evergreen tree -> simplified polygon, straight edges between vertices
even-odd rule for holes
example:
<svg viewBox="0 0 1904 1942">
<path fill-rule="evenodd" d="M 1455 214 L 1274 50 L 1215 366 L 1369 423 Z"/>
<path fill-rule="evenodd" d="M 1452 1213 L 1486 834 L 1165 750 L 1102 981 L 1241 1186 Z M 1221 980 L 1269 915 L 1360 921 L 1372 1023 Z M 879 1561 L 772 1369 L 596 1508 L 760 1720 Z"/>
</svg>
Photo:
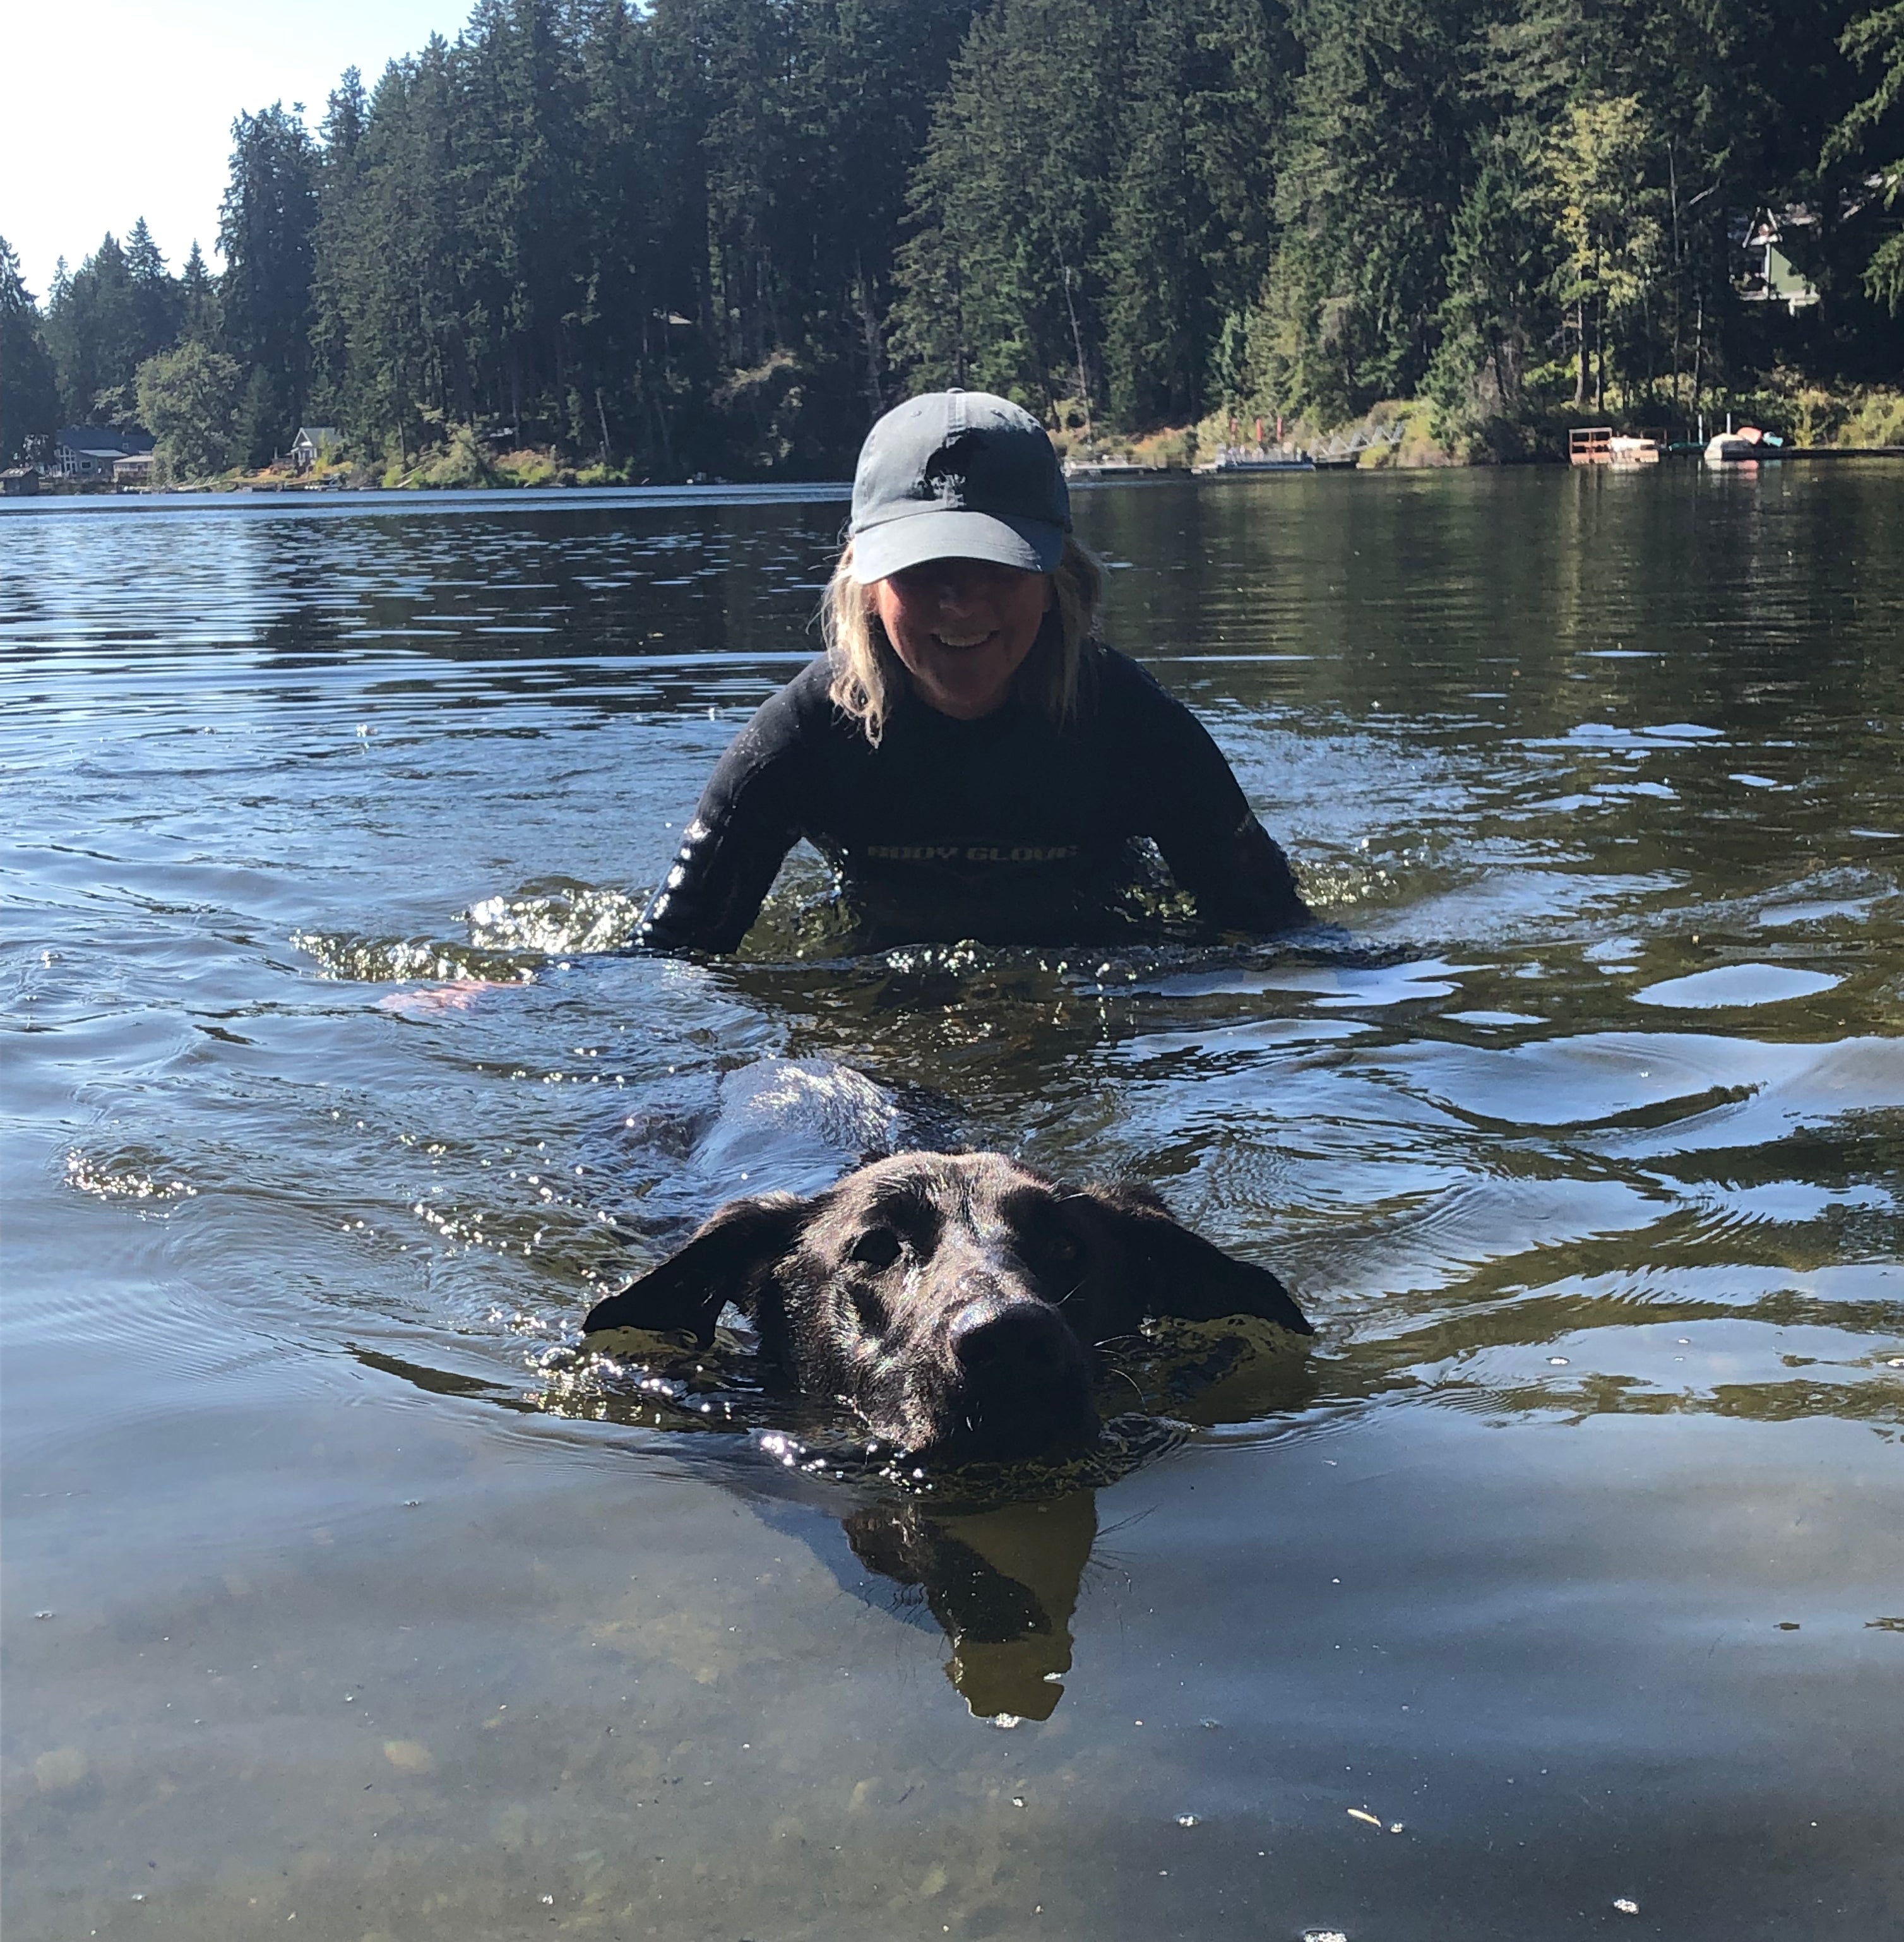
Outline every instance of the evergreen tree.
<svg viewBox="0 0 1904 1942">
<path fill-rule="evenodd" d="M 1857 11 L 1857 0 L 1603 0 L 1593 13 L 1590 70 L 1576 97 L 1637 98 L 1654 143 L 1647 191 L 1665 237 L 1651 286 L 1611 330 L 1608 356 L 1639 384 L 1662 366 L 1727 381 L 1780 363 L 1842 362 L 1828 339 L 1847 324 L 1878 354 L 1872 375 L 1884 371 L 1881 332 L 1869 332 L 1854 274 L 1841 277 L 1837 263 L 1839 194 L 1818 176 L 1819 149 L 1855 92 L 1855 73 L 1837 43 Z M 1824 314 L 1794 317 L 1781 306 L 1739 304 L 1734 285 L 1743 268 L 1735 239 L 1757 213 L 1803 206 L 1819 222 L 1786 238 L 1828 293 Z M 1898 338 L 1890 332 L 1888 375 L 1904 364 Z"/>
<path fill-rule="evenodd" d="M 340 424 L 360 458 L 398 462 L 452 441 L 474 476 L 500 442 L 536 443 L 639 476 L 844 471 L 868 420 L 907 387 L 954 382 L 1006 391 L 1048 417 L 1128 430 L 1228 411 L 1333 421 L 1426 387 L 1444 424 L 1514 446 L 1514 423 L 1581 404 L 1690 412 L 1703 391 L 1774 364 L 1893 378 L 1903 360 L 1904 263 L 1884 203 L 1904 170 L 1867 159 L 1903 152 L 1897 0 L 1859 15 L 1860 0 L 479 0 L 463 32 L 332 90 L 314 137 L 295 104 L 239 118 L 219 235 L 228 268 L 215 286 L 196 247 L 175 280 L 142 222 L 54 280 L 42 329 L 69 418 L 131 416 L 136 372 L 191 345 L 214 355 L 158 369 L 155 392 L 224 436 L 206 392 L 229 375 L 236 443 L 254 461 L 283 449 L 302 418 Z M 1768 209 L 1826 302 L 1800 314 L 1735 300 L 1738 233 Z"/>
<path fill-rule="evenodd" d="M 1525 379 L 1558 322 L 1552 227 L 1541 208 L 1541 182 L 1531 160 L 1512 141 L 1502 138 L 1491 146 L 1452 224 L 1446 271 L 1447 292 L 1439 317 L 1440 340 L 1430 367 L 1427 387 L 1440 407 L 1444 429 L 1482 428 L 1514 420 L 1521 409 Z"/>
<path fill-rule="evenodd" d="M 222 340 L 222 322 L 216 286 L 205 264 L 198 242 L 194 239 L 180 275 L 178 288 L 179 335 L 183 342 L 202 343 L 216 348 Z"/>
<path fill-rule="evenodd" d="M 542 420 L 539 430 L 574 443 L 578 431 L 566 332 L 583 296 L 574 194 L 579 159 L 573 149 L 578 105 L 568 52 L 557 34 L 555 0 L 480 0 L 459 49 L 458 160 L 463 219 L 456 234 L 460 303 L 441 323 L 442 408 L 467 423 L 474 412 L 479 374 L 486 366 L 506 386 L 507 416 L 519 428 L 531 415 Z"/>
<path fill-rule="evenodd" d="M 311 415 L 317 422 L 342 424 L 351 418 L 351 280 L 358 268 L 359 231 L 365 216 L 361 200 L 363 173 L 360 150 L 367 123 L 369 102 L 360 69 L 352 66 L 329 96 L 321 133 L 323 153 L 318 191 L 318 216 L 313 239 Z"/>
<path fill-rule="evenodd" d="M 226 264 L 220 289 L 226 346 L 247 373 L 241 428 L 249 463 L 261 464 L 289 446 L 306 410 L 311 366 L 313 237 L 317 218 L 317 155 L 297 104 L 287 113 L 280 102 L 255 115 L 240 114 L 234 124 L 230 180 L 222 204 L 219 243 Z"/>
<path fill-rule="evenodd" d="M 701 430 L 754 469 L 847 464 L 867 418 L 888 400 L 885 322 L 911 162 L 926 135 L 932 104 L 973 11 L 966 0 L 662 0 L 653 15 L 660 96 L 672 112 L 659 130 L 664 200 L 681 225 L 670 234 L 681 250 L 669 284 L 693 303 L 671 299 L 669 312 L 693 317 L 702 331 L 715 417 Z"/>
<path fill-rule="evenodd" d="M 169 347 L 177 338 L 182 317 L 182 292 L 167 271 L 165 262 L 142 215 L 127 236 L 126 258 L 136 339 L 137 363 L 140 363 Z"/>
<path fill-rule="evenodd" d="M 63 416 L 71 424 L 130 424 L 136 419 L 135 375 L 142 354 L 142 339 L 137 300 L 125 252 L 110 231 L 70 277 L 64 273 L 63 259 L 45 319 L 45 337 L 58 372 Z"/>
<path fill-rule="evenodd" d="M 892 349 L 918 382 L 964 382 L 1013 397 L 1038 414 L 1069 397 L 1085 415 L 1102 397 L 1100 254 L 1105 237 L 1113 141 L 1107 98 L 1131 18 L 1131 0 L 999 0 L 974 23 L 935 118 L 912 189 L 917 234 L 901 251 Z"/>
<path fill-rule="evenodd" d="M 327 246 L 326 262 L 337 279 L 340 324 L 347 341 L 349 375 L 341 415 L 361 446 L 378 452 L 390 444 L 406 455 L 423 443 L 429 412 L 441 423 L 445 395 L 441 358 L 447 324 L 460 311 L 460 292 L 454 276 L 456 259 L 455 115 L 449 46 L 433 36 L 418 57 L 389 66 L 372 94 L 369 119 L 354 158 L 360 173 L 357 219 L 344 228 L 341 242 Z"/>
<path fill-rule="evenodd" d="M 1860 99 L 1830 131 L 1822 158 L 1827 167 L 1857 155 L 1890 136 L 1891 159 L 1878 164 L 1878 194 L 1863 199 L 1891 210 L 1904 195 L 1904 0 L 1896 0 L 1860 17 L 1845 29 L 1840 40 L 1841 50 L 1863 67 L 1876 64 L 1878 84 L 1871 93 Z M 1871 298 L 1883 305 L 1893 318 L 1904 311 L 1904 229 L 1892 225 L 1875 240 L 1862 274 L 1863 286 Z"/>
<path fill-rule="evenodd" d="M 20 459 L 44 455 L 59 424 L 60 394 L 54 362 L 43 339 L 38 310 L 23 280 L 17 256 L 4 237 L 0 237 L 0 467 L 11 466 Z"/>
<path fill-rule="evenodd" d="M 1110 193 L 1107 233 L 1098 262 L 1104 287 L 1109 397 L 1113 416 L 1128 426 L 1193 420 L 1202 415 L 1214 351 L 1226 322 L 1251 302 L 1266 266 L 1274 179 L 1271 157 L 1283 85 L 1261 8 L 1244 0 L 1152 0 L 1141 8 L 1111 112 L 1121 130 L 1125 156 Z"/>
<path fill-rule="evenodd" d="M 599 458 L 673 476 L 684 468 L 677 453 L 700 400 L 711 387 L 709 363 L 702 354 L 705 247 L 696 252 L 693 238 L 705 234 L 705 213 L 686 188 L 691 150 L 659 54 L 658 32 L 613 0 L 598 0 L 579 18 L 576 60 L 580 97 L 577 198 L 584 243 L 584 292 L 574 327 L 586 407 L 593 406 L 593 437 L 586 441 Z"/>
<path fill-rule="evenodd" d="M 1444 265 L 1454 213 L 1465 198 L 1471 154 L 1461 80 L 1461 54 L 1470 37 L 1462 8 L 1446 0 L 1308 0 L 1293 17 L 1306 61 L 1285 139 L 1278 201 L 1284 232 L 1266 293 L 1262 370 L 1273 402 L 1338 418 L 1364 410 L 1378 399 L 1412 396 L 1425 375 L 1446 289 Z"/>
</svg>

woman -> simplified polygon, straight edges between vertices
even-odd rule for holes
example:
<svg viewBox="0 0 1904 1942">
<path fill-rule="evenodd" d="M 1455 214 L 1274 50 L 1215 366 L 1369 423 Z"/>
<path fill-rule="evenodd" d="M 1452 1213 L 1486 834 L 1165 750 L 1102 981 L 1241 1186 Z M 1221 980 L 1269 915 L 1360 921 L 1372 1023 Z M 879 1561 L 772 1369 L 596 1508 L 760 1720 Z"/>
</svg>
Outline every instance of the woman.
<svg viewBox="0 0 1904 1942">
<path fill-rule="evenodd" d="M 957 391 L 915 397 L 880 418 L 866 437 L 855 480 L 850 533 L 825 603 L 825 653 L 761 707 L 717 765 L 678 856 L 642 918 L 638 941 L 656 949 L 733 950 L 751 924 L 788 849 L 804 836 L 834 862 L 866 948 L 969 938 L 993 943 L 1101 942 L 1137 931 L 1132 893 L 1143 881 L 1138 840 L 1151 838 L 1208 925 L 1261 935 L 1309 920 L 1286 859 L 1252 813 L 1226 761 L 1195 718 L 1133 663 L 1091 638 L 1101 584 L 1098 568 L 1070 535 L 1069 497 L 1055 450 L 1034 418 L 1000 397 Z"/>
</svg>

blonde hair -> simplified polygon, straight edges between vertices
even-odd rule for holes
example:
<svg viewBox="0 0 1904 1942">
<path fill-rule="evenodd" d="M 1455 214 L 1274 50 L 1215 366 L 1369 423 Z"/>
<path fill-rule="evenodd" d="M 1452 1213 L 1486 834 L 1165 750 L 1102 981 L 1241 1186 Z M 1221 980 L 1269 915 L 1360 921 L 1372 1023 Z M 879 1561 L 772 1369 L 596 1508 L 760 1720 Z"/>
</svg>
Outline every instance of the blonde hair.
<svg viewBox="0 0 1904 1942">
<path fill-rule="evenodd" d="M 877 747 L 895 702 L 905 691 L 908 677 L 877 616 L 872 583 L 861 580 L 853 574 L 853 547 L 849 541 L 843 551 L 823 599 L 819 619 L 831 668 L 829 699 L 859 724 L 870 743 Z M 1069 535 L 1052 578 L 1055 602 L 1013 684 L 1015 695 L 1041 709 L 1054 724 L 1064 726 L 1077 711 L 1084 672 L 1084 647 L 1094 633 L 1102 587 L 1102 571 L 1094 558 Z"/>
</svg>

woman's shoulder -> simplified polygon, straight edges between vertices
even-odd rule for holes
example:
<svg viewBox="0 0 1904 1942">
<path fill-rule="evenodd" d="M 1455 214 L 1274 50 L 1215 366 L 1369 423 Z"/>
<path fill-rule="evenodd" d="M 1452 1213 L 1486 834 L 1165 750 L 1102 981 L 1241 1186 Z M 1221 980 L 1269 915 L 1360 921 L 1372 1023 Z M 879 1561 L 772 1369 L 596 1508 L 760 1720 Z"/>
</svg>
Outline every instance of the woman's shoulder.
<svg viewBox="0 0 1904 1942">
<path fill-rule="evenodd" d="M 1094 641 L 1088 644 L 1080 671 L 1088 711 L 1107 729 L 1156 727 L 1159 723 L 1195 718 L 1187 706 L 1136 660 L 1104 643 Z"/>
<path fill-rule="evenodd" d="M 834 708 L 828 695 L 833 672 L 828 656 L 823 651 L 811 658 L 800 670 L 781 688 L 771 699 L 804 718 L 812 716 L 823 718 Z"/>
<path fill-rule="evenodd" d="M 836 709 L 828 696 L 828 669 L 822 654 L 761 702 L 730 742 L 715 771 L 715 783 L 729 791 L 752 790 L 767 784 L 798 789 L 805 786 L 800 779 L 826 767 L 839 739 Z"/>
<path fill-rule="evenodd" d="M 760 704 L 748 727 L 778 742 L 804 743 L 837 736 L 842 724 L 842 713 L 829 695 L 832 672 L 828 657 L 823 652 L 810 660 L 800 671 Z"/>
</svg>

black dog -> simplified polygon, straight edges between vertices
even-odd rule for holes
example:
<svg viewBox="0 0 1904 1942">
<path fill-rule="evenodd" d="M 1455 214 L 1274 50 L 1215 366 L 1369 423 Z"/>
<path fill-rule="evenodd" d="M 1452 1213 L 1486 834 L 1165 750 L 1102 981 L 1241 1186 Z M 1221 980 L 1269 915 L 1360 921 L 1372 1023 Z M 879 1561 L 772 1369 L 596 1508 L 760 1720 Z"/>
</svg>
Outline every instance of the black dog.
<svg viewBox="0 0 1904 1942">
<path fill-rule="evenodd" d="M 750 1315 L 764 1353 L 806 1392 L 838 1398 L 900 1448 L 967 1460 L 1013 1458 L 1088 1443 L 1100 1426 L 1091 1394 L 1097 1345 L 1135 1332 L 1146 1314 L 1166 1313 L 1206 1321 L 1235 1313 L 1257 1316 L 1306 1336 L 1312 1328 L 1274 1275 L 1229 1257 L 1180 1226 L 1153 1193 L 1133 1187 L 1068 1188 L 999 1155 L 907 1152 L 872 1162 L 812 1198 L 778 1193 L 729 1202 L 668 1262 L 591 1309 L 583 1325 L 587 1334 L 621 1327 L 691 1331 L 705 1343 L 730 1300 Z"/>
</svg>

